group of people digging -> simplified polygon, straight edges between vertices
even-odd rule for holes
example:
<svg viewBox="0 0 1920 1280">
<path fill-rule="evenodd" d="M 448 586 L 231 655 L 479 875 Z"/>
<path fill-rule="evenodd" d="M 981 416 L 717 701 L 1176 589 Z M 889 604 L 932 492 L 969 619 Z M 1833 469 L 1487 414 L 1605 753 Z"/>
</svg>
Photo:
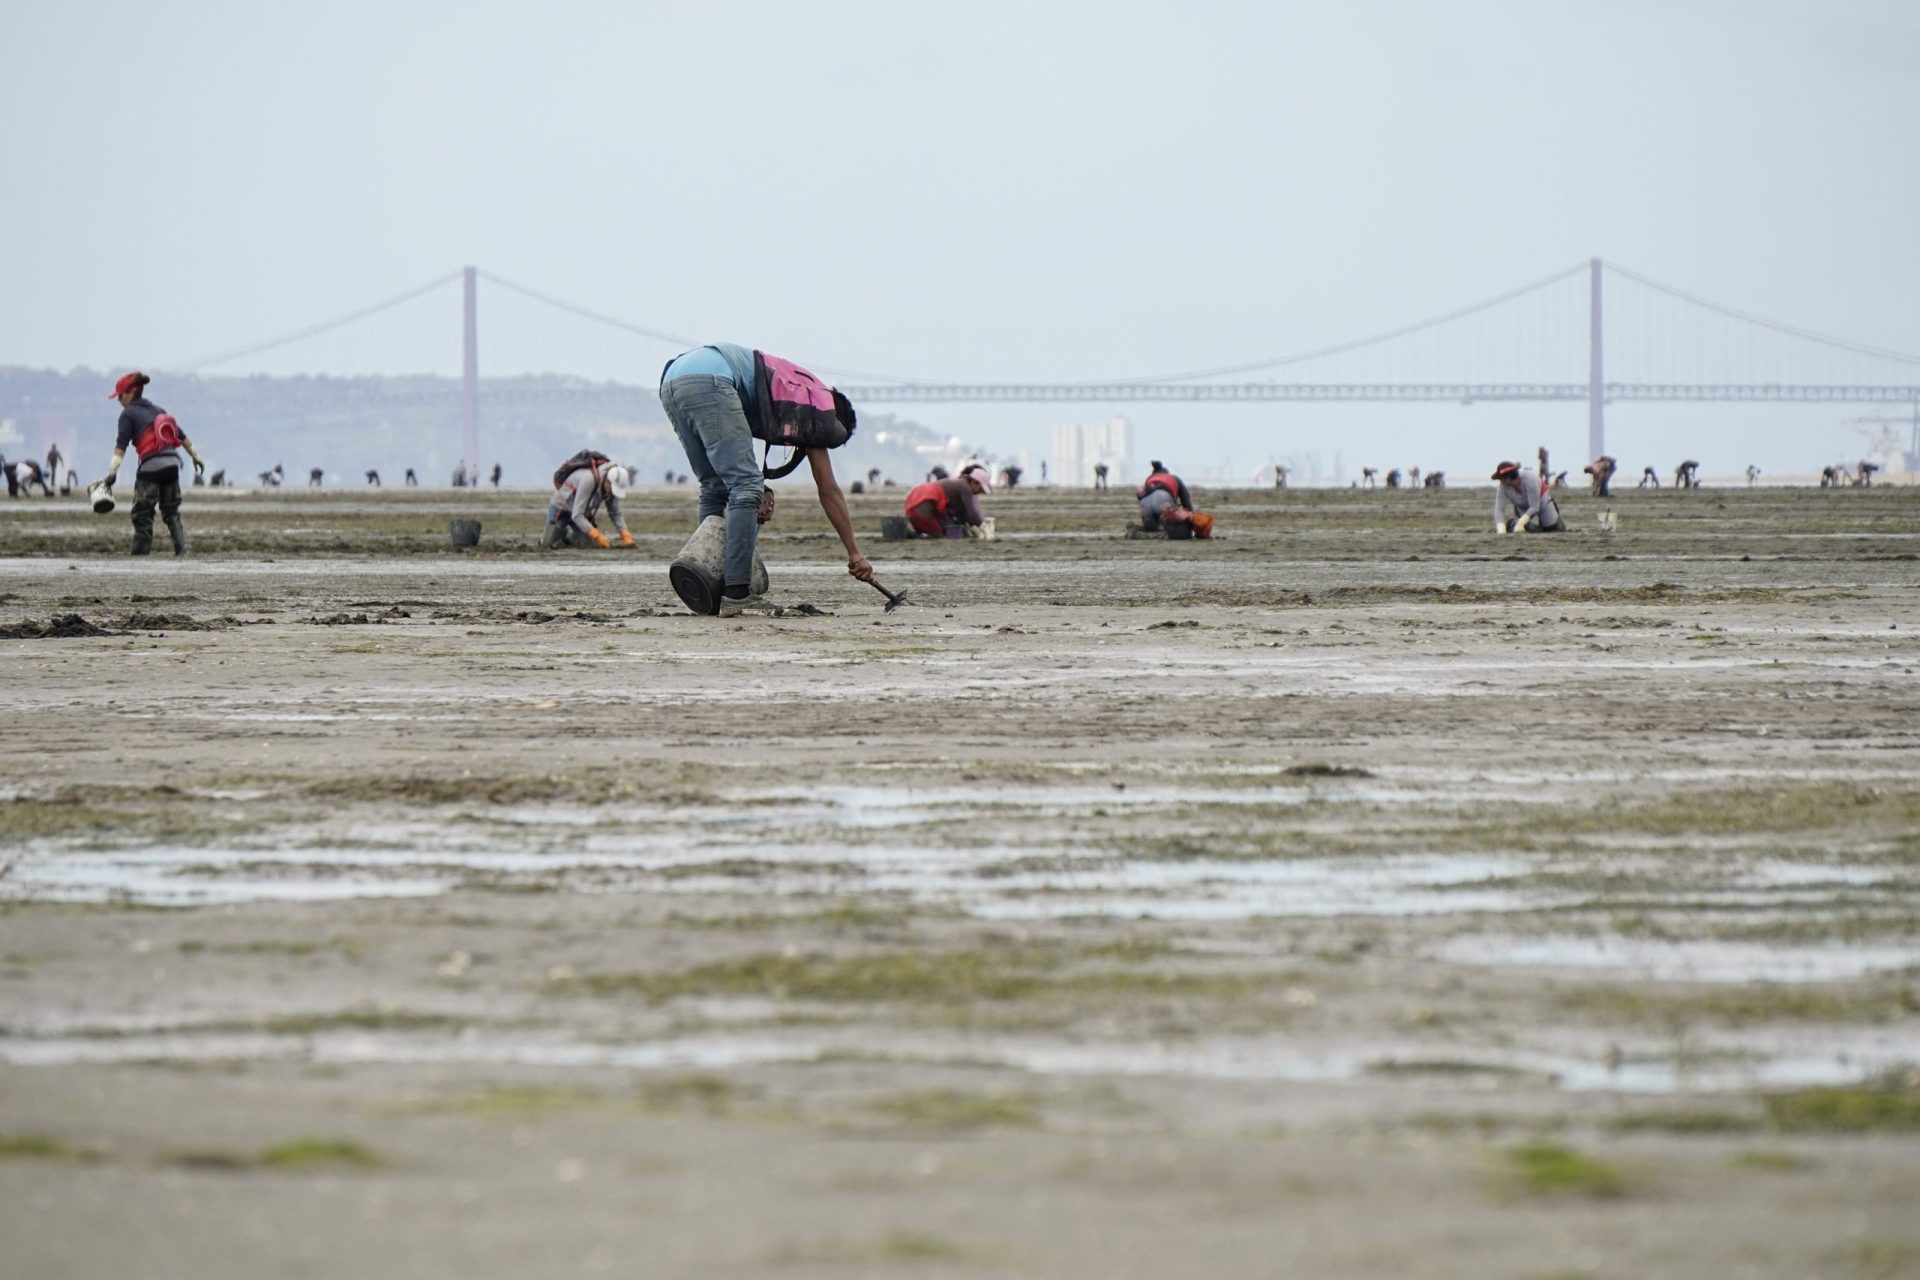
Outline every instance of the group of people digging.
<svg viewBox="0 0 1920 1280">
<path fill-rule="evenodd" d="M 772 517 L 772 495 L 765 483 L 808 465 L 823 511 L 845 549 L 849 575 L 870 583 L 874 573 L 855 536 L 845 497 L 834 474 L 831 452 L 851 439 L 858 419 L 845 395 L 790 361 L 728 342 L 691 348 L 666 364 L 659 383 L 659 398 L 700 488 L 699 519 L 719 518 L 726 531 L 716 610 L 722 617 L 769 610 L 763 595 L 752 590 L 759 527 Z M 111 490 L 129 447 L 137 454 L 133 555 L 150 553 L 156 512 L 165 524 L 178 556 L 188 550 L 181 516 L 180 453 L 191 458 L 197 476 L 205 465 L 193 443 L 171 414 L 145 397 L 148 375 L 135 371 L 119 379 L 112 394 L 122 407 L 116 444 L 107 473 L 94 487 L 96 510 L 111 509 Z M 556 470 L 542 538 L 546 547 L 635 545 L 622 505 L 632 478 L 628 468 L 593 450 L 581 450 Z M 979 503 L 994 488 L 987 466 L 972 458 L 953 476 L 941 475 L 908 491 L 903 506 L 906 524 L 922 537 L 951 537 L 992 528 Z M 1494 469 L 1495 532 L 1560 532 L 1566 529 L 1543 472 L 1505 460 Z M 1141 534 L 1178 539 L 1209 538 L 1214 519 L 1196 508 L 1185 481 L 1155 458 L 1137 493 Z M 1586 468 L 1603 493 L 1614 460 L 1603 457 Z M 596 526 L 603 509 L 612 520 L 613 539 Z M 775 466 L 775 449 L 792 451 Z"/>
</svg>

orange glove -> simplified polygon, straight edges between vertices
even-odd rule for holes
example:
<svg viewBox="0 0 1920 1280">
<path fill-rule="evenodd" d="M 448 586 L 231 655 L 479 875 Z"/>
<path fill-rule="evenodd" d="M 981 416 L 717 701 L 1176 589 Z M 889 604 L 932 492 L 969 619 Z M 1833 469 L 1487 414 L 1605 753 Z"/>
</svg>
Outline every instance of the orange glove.
<svg viewBox="0 0 1920 1280">
<path fill-rule="evenodd" d="M 598 548 L 607 549 L 611 546 L 609 539 L 597 529 L 590 529 L 588 535 L 591 542 Z"/>
<path fill-rule="evenodd" d="M 634 546 L 635 541 L 630 531 L 623 529 L 620 533 L 620 543 L 622 547 L 630 548 Z"/>
</svg>

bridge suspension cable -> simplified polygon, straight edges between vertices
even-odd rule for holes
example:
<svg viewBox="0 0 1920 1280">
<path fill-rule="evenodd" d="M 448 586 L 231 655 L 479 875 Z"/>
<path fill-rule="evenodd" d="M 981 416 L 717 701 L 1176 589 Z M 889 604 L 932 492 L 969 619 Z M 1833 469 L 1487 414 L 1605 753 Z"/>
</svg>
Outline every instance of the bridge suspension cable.
<svg viewBox="0 0 1920 1280">
<path fill-rule="evenodd" d="M 178 372 L 191 372 L 221 364 L 316 336 L 386 311 L 443 287 L 461 278 L 461 271 L 453 271 L 387 299 L 326 321 L 274 338 L 204 357 L 157 366 L 161 369 Z"/>
<path fill-rule="evenodd" d="M 656 340 L 677 344 L 684 348 L 703 346 L 702 340 L 655 329 L 620 319 L 544 293 L 506 279 L 483 269 L 477 272 L 482 279 L 533 300 L 581 318 Z M 815 366 L 819 371 L 842 376 L 865 378 L 888 384 L 915 385 L 924 381 L 821 364 Z"/>
<path fill-rule="evenodd" d="M 1672 297 L 1726 316 L 1789 336 L 1826 345 L 1853 353 L 1913 365 L 1920 365 L 1920 356 L 1858 343 L 1790 325 L 1730 307 L 1655 280 L 1610 262 L 1602 264 L 1607 270 Z"/>
<path fill-rule="evenodd" d="M 1109 379 L 1101 381 L 1145 384 L 1186 381 L 1264 370 L 1330 356 L 1410 335 L 1467 317 L 1561 282 L 1588 270 L 1588 263 L 1582 262 L 1566 269 L 1473 304 L 1384 332 L 1302 352 L 1243 363 L 1141 377 Z"/>
</svg>

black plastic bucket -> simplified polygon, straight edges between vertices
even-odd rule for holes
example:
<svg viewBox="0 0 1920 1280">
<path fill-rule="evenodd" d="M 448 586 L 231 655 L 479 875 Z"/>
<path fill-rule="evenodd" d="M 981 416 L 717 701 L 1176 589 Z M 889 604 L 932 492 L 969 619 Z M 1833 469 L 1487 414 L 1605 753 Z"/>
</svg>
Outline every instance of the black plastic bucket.
<svg viewBox="0 0 1920 1280">
<path fill-rule="evenodd" d="M 457 548 L 475 547 L 479 544 L 482 526 L 479 521 L 457 519 L 450 521 L 450 536 L 452 545 Z"/>
</svg>

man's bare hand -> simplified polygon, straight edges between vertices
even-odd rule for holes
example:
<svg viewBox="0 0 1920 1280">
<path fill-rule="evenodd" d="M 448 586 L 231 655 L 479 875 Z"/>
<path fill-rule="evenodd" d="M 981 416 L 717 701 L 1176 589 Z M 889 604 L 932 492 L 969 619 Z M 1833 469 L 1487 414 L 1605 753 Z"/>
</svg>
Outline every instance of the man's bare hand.
<svg viewBox="0 0 1920 1280">
<path fill-rule="evenodd" d="M 857 579 L 863 582 L 871 582 L 873 578 L 873 569 L 869 561 L 863 555 L 855 554 L 848 559 L 848 572 Z"/>
</svg>

